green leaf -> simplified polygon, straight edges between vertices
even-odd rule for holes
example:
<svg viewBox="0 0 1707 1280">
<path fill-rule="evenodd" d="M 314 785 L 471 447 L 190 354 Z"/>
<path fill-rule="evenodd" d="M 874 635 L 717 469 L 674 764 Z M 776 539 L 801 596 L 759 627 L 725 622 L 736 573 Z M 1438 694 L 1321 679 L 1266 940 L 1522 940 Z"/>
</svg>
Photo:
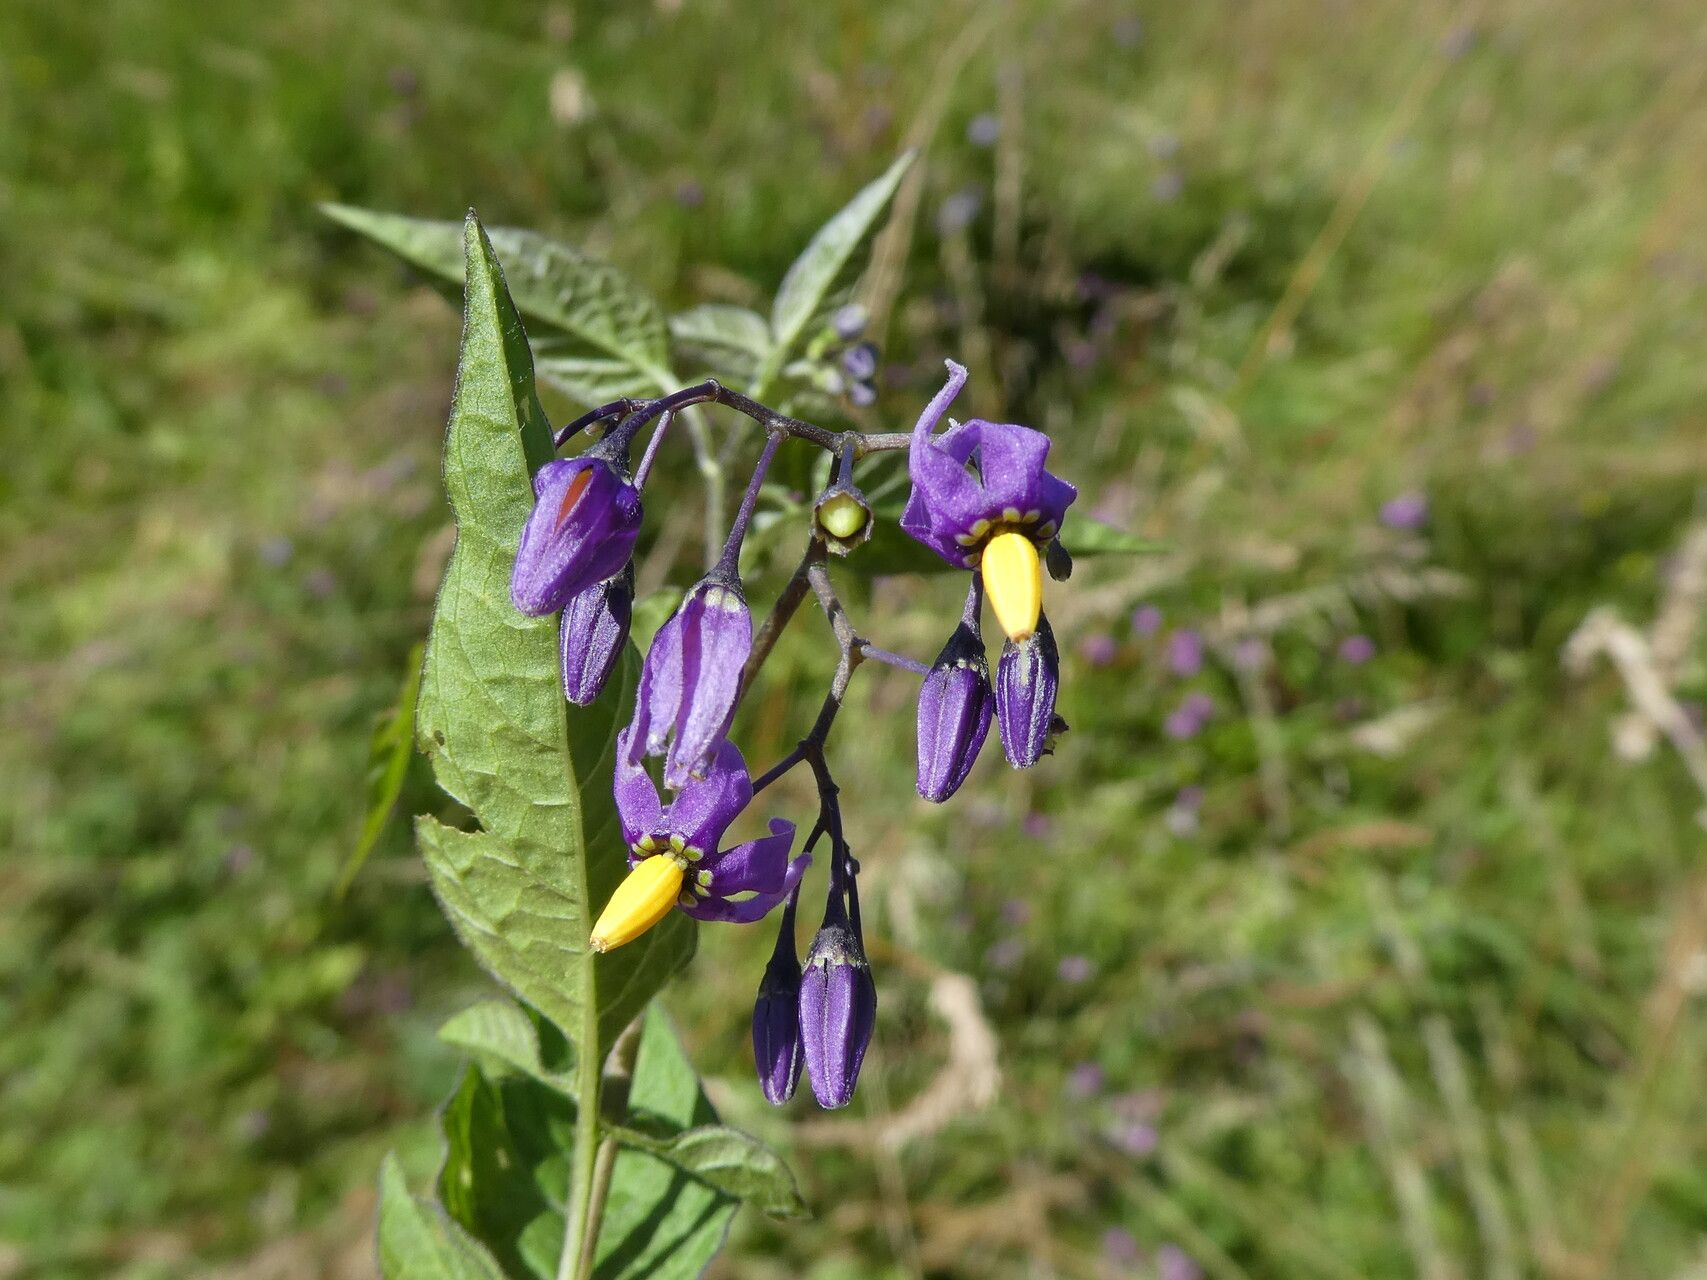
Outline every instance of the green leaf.
<svg viewBox="0 0 1707 1280">
<path fill-rule="evenodd" d="M 668 324 L 678 352 L 688 365 L 701 367 L 730 381 L 749 382 L 771 353 L 772 341 L 769 324 L 758 312 L 743 307 L 721 304 L 704 304 L 672 316 Z"/>
<path fill-rule="evenodd" d="M 617 359 L 661 382 L 674 382 L 668 370 L 668 335 L 663 313 L 657 302 L 614 267 L 571 246 L 524 229 L 494 228 L 488 238 L 506 264 L 517 310 L 542 330 L 554 330 L 588 347 L 587 354 Z M 454 222 L 419 219 L 331 203 L 320 206 L 324 215 L 364 235 L 412 265 L 453 285 L 464 280 L 463 228 Z"/>
<path fill-rule="evenodd" d="M 446 1043 L 548 1085 L 572 1097 L 576 1086 L 571 1074 L 570 1048 L 551 1024 L 507 999 L 486 1000 L 453 1016 L 439 1029 L 439 1038 Z"/>
<path fill-rule="evenodd" d="M 537 372 L 543 380 L 589 408 L 619 399 L 648 397 L 656 394 L 659 388 L 653 377 L 623 360 L 580 356 L 554 356 L 541 354 L 536 361 Z"/>
<path fill-rule="evenodd" d="M 438 1187 L 451 1216 L 486 1244 L 512 1277 L 554 1278 L 564 1230 L 562 1207 L 567 1194 L 575 1105 L 534 1079 L 519 1076 L 493 1081 L 471 1067 L 442 1116 L 448 1151 Z M 644 1150 L 620 1149 L 615 1159 L 596 1253 L 595 1280 L 694 1280 L 721 1246 L 737 1201 L 712 1183 Z M 717 1119 L 665 1016 L 654 1006 L 647 1014 L 630 1087 L 630 1105 L 662 1144 Z M 734 1174 L 709 1158 L 706 1166 L 733 1180 Z"/>
<path fill-rule="evenodd" d="M 706 1125 L 690 1129 L 668 1138 L 657 1138 L 635 1129 L 606 1126 L 620 1142 L 647 1152 L 724 1193 L 751 1204 L 775 1218 L 807 1217 L 808 1209 L 793 1176 L 782 1158 L 752 1136 L 723 1125 Z"/>
<path fill-rule="evenodd" d="M 571 710 L 561 694 L 556 619 L 523 617 L 508 599 L 514 550 L 533 501 L 524 438 L 551 440 L 533 394 L 528 347 L 490 244 L 472 216 L 466 228 L 467 282 L 463 342 L 445 453 L 445 479 L 459 532 L 433 616 L 417 716 L 417 736 L 441 786 L 473 813 L 481 829 L 461 832 L 422 816 L 415 826 L 434 890 L 459 936 L 495 979 L 554 1022 L 580 1051 L 601 1059 L 616 1035 L 692 952 L 693 924 L 679 912 L 629 946 L 596 957 L 587 944 L 593 917 L 626 872 L 626 858 L 610 794 L 615 733 L 636 679 L 632 649 L 603 696 L 590 708 Z"/>
<path fill-rule="evenodd" d="M 394 705 L 380 716 L 371 735 L 367 781 L 368 804 L 360 837 L 341 870 L 335 893 L 342 899 L 387 826 L 400 794 L 415 750 L 414 723 L 423 663 L 424 645 L 416 644 L 407 656 L 405 680 Z"/>
<path fill-rule="evenodd" d="M 771 325 L 774 347 L 767 367 L 772 373 L 785 360 L 837 287 L 845 282 L 856 253 L 866 244 L 915 155 L 909 151 L 898 158 L 885 173 L 865 187 L 818 231 L 786 273 L 773 304 Z"/>
<path fill-rule="evenodd" d="M 1066 522 L 1061 533 L 1061 542 L 1075 559 L 1108 555 L 1155 554 L 1166 549 L 1165 543 L 1135 535 L 1111 525 L 1086 517 L 1075 517 Z"/>
<path fill-rule="evenodd" d="M 380 1269 L 386 1280 L 504 1280 L 504 1274 L 490 1254 L 435 1204 L 411 1196 L 395 1156 L 388 1153 L 381 1169 L 378 1238 Z"/>
</svg>

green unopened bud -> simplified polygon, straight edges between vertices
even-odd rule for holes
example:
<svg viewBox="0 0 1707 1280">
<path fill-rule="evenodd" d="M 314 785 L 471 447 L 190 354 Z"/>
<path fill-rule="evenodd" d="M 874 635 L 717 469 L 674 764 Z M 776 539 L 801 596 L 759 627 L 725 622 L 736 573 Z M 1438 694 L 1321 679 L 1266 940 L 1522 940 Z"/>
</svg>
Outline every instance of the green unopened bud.
<svg viewBox="0 0 1707 1280">
<path fill-rule="evenodd" d="M 863 494 L 850 486 L 836 485 L 825 491 L 815 503 L 814 514 L 817 531 L 832 552 L 843 556 L 868 539 L 871 532 L 871 510 Z"/>
</svg>

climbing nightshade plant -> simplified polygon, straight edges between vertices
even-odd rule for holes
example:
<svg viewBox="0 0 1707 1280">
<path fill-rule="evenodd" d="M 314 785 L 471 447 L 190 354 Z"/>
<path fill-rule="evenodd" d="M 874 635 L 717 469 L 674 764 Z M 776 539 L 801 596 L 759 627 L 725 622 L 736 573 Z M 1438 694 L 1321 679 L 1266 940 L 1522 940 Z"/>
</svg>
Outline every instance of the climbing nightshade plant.
<svg viewBox="0 0 1707 1280">
<path fill-rule="evenodd" d="M 773 958 L 757 980 L 751 1029 L 759 1087 L 773 1104 L 790 1100 L 803 1073 L 821 1107 L 852 1100 L 879 1000 L 859 909 L 859 865 L 848 845 L 828 746 L 851 677 L 868 661 L 917 674 L 917 792 L 945 802 L 965 780 L 994 722 L 1011 765 L 1033 766 L 1064 726 L 1055 711 L 1059 656 L 1042 604 L 1044 570 L 1063 578 L 1078 554 L 1138 549 L 1115 530 L 1067 518 L 1076 491 L 1046 469 L 1049 439 L 1023 426 L 944 420 L 967 375 L 958 364 L 908 431 L 876 432 L 826 425 L 872 403 L 876 355 L 846 288 L 908 165 L 904 156 L 822 228 L 786 274 L 769 314 L 704 305 L 671 317 L 614 268 L 536 233 L 425 221 L 331 205 L 326 212 L 463 295 L 464 325 L 443 472 L 457 531 L 419 673 L 392 723 L 414 708 L 415 738 L 444 790 L 468 811 L 464 827 L 421 816 L 415 830 L 435 894 L 460 939 L 508 994 L 453 1017 L 440 1035 L 471 1058 L 442 1118 L 446 1152 L 432 1197 L 411 1192 L 394 1157 L 382 1169 L 379 1244 L 388 1280 L 570 1280 L 697 1276 L 719 1247 L 739 1202 L 785 1218 L 806 1211 L 787 1166 L 754 1138 L 720 1125 L 654 996 L 690 959 L 699 922 L 778 925 Z M 774 645 L 809 597 L 827 618 L 838 661 L 815 720 L 795 748 L 754 778 L 729 729 Z M 633 554 L 646 526 L 656 459 L 682 436 L 704 483 L 708 569 L 679 596 L 640 654 Z M 838 595 L 831 566 L 845 558 L 851 572 L 954 571 L 968 575 L 966 605 L 934 663 L 919 662 L 871 644 Z M 782 530 L 796 514 L 803 546 L 796 567 L 757 624 L 741 560 L 765 507 Z M 814 499 L 799 503 L 765 484 L 786 445 L 823 456 Z M 887 454 L 904 460 L 905 508 L 888 508 L 862 491 L 859 474 Z M 763 793 L 797 767 L 811 774 L 818 803 L 798 826 Z M 794 926 L 815 858 L 822 867 L 823 919 L 801 958 Z M 535 391 L 539 378 L 594 408 L 554 431 Z M 731 514 L 723 477 L 745 439 L 755 460 Z M 768 835 L 731 843 L 725 832 L 750 807 L 769 816 Z M 390 758 L 376 771 L 380 817 L 395 797 L 402 769 Z M 982 635 L 985 601 L 1004 639 L 993 681 Z M 406 735 L 388 729 L 375 747 L 406 752 Z"/>
</svg>

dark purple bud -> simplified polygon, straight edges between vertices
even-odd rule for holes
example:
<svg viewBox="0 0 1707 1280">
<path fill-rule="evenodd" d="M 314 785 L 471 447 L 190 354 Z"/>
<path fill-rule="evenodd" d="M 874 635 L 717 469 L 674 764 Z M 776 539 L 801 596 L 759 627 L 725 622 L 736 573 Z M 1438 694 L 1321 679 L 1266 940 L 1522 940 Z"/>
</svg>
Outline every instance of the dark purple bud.
<svg viewBox="0 0 1707 1280">
<path fill-rule="evenodd" d="M 783 914 L 778 939 L 760 984 L 753 1014 L 752 1031 L 755 1062 L 760 1083 L 769 1103 L 783 1105 L 793 1096 L 805 1061 L 801 1044 L 799 1007 L 802 973 L 795 942 L 795 907 L 798 897 L 791 897 Z"/>
<path fill-rule="evenodd" d="M 534 477 L 536 503 L 524 526 L 512 573 L 511 598 L 518 610 L 530 616 L 541 616 L 563 608 L 572 595 L 617 573 L 629 559 L 641 524 L 642 507 L 638 491 L 612 463 L 602 458 L 584 456 L 545 464 Z"/>
<path fill-rule="evenodd" d="M 983 642 L 973 627 L 963 621 L 951 636 L 922 683 L 917 710 L 917 791 L 922 798 L 939 803 L 948 799 L 964 783 L 987 737 L 994 701 Z"/>
<path fill-rule="evenodd" d="M 629 742 L 630 756 L 666 755 L 663 778 L 667 787 L 679 791 L 691 778 L 703 776 L 709 761 L 727 732 L 739 694 L 743 669 L 752 648 L 752 620 L 737 579 L 716 570 L 691 588 L 677 612 L 658 630 L 643 666 Z"/>
<path fill-rule="evenodd" d="M 823 923 L 808 952 L 800 988 L 799 1021 L 807 1074 L 820 1107 L 838 1109 L 851 1101 L 862 1062 L 874 1028 L 876 1007 L 876 987 L 856 928 L 850 921 L 840 893 L 834 885 Z"/>
<path fill-rule="evenodd" d="M 619 659 L 628 637 L 634 593 L 634 569 L 631 561 L 614 577 L 577 592 L 565 605 L 560 628 L 561 667 L 565 696 L 570 703 L 587 707 L 598 697 Z"/>
<path fill-rule="evenodd" d="M 1040 614 L 1037 631 L 1023 642 L 1006 641 L 995 680 L 995 707 L 1005 754 L 1015 768 L 1031 767 L 1046 753 L 1053 730 L 1054 710 L 1059 680 L 1059 660 L 1055 639 L 1046 618 Z"/>
<path fill-rule="evenodd" d="M 841 367 L 848 377 L 857 382 L 869 381 L 876 374 L 878 363 L 878 349 L 876 344 L 868 341 L 860 343 L 849 348 L 841 355 Z"/>
<path fill-rule="evenodd" d="M 854 339 L 862 333 L 868 322 L 868 314 L 865 307 L 856 303 L 849 303 L 837 309 L 831 317 L 831 326 L 837 336 L 845 341 Z"/>
<path fill-rule="evenodd" d="M 1071 576 L 1074 565 L 1071 555 L 1058 538 L 1050 541 L 1045 550 L 1045 564 L 1051 578 L 1056 581 L 1067 581 Z"/>
</svg>

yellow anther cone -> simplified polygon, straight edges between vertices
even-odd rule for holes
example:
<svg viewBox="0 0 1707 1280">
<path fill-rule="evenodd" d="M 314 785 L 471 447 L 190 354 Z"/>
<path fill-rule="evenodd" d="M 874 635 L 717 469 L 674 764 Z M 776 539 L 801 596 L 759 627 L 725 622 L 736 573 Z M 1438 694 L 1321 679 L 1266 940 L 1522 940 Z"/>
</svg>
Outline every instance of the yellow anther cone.
<svg viewBox="0 0 1707 1280">
<path fill-rule="evenodd" d="M 595 952 L 605 952 L 630 942 L 658 923 L 677 902 L 684 880 L 684 871 L 675 859 L 666 855 L 655 855 L 646 859 L 633 869 L 612 895 L 593 928 L 590 943 Z"/>
<path fill-rule="evenodd" d="M 1042 567 L 1038 552 L 1030 539 L 1016 532 L 1004 531 L 991 538 L 982 552 L 981 569 L 985 590 L 998 622 L 1008 637 L 1017 643 L 1028 638 L 1035 632 L 1041 609 Z"/>
</svg>

